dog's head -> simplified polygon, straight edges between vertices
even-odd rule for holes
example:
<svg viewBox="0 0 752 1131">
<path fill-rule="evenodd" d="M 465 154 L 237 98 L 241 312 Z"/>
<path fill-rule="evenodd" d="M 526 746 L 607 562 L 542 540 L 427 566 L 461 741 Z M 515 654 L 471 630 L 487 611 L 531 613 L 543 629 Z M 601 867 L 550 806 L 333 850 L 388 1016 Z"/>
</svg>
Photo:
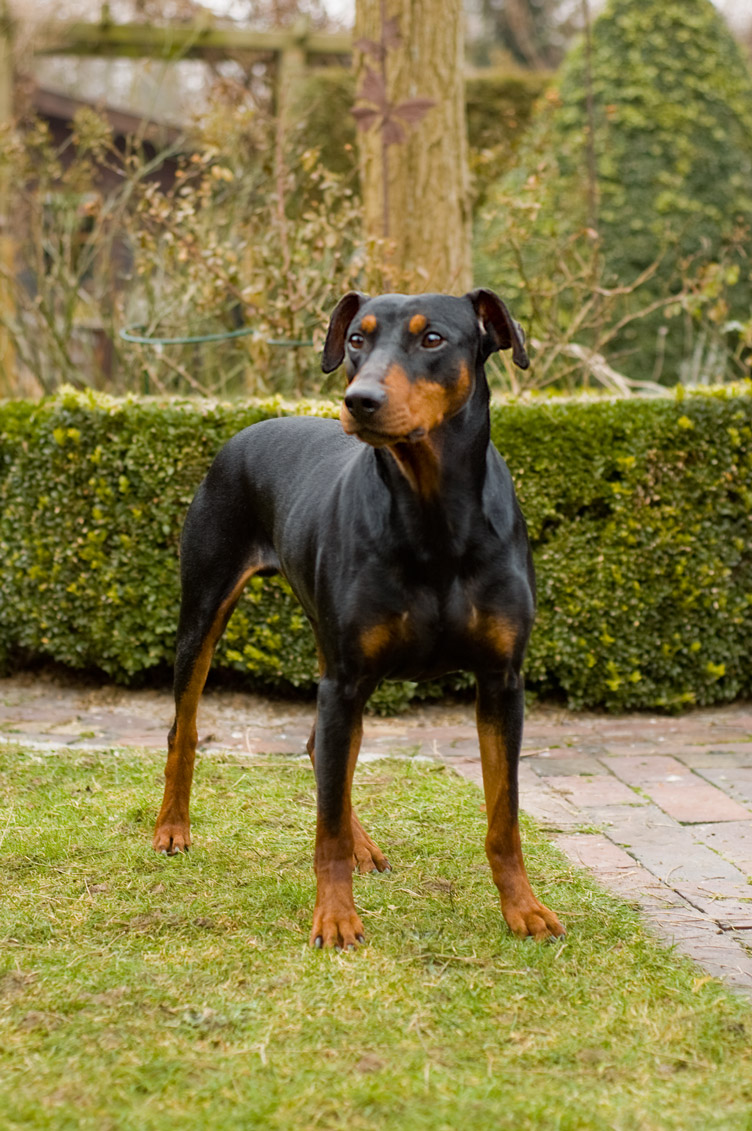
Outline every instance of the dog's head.
<svg viewBox="0 0 752 1131">
<path fill-rule="evenodd" d="M 345 430 L 376 447 L 423 439 L 461 409 L 473 392 L 478 370 L 493 351 L 511 348 L 514 362 L 523 369 L 529 365 L 522 331 L 500 299 L 491 290 L 479 289 L 461 297 L 433 294 L 414 296 L 388 294 L 371 298 L 359 292 L 350 292 L 341 299 L 331 317 L 322 357 L 322 370 L 329 374 L 345 360 L 348 386 L 340 416 Z"/>
</svg>

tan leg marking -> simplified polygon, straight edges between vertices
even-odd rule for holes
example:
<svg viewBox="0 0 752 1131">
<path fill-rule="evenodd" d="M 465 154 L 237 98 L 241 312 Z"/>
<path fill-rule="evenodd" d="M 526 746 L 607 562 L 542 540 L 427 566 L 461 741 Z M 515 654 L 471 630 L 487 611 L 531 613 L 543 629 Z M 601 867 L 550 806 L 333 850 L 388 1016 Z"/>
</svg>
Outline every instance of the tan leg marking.
<svg viewBox="0 0 752 1131">
<path fill-rule="evenodd" d="M 325 828 L 319 816 L 317 821 L 315 859 L 315 868 L 317 879 L 317 893 L 310 939 L 311 946 L 336 947 L 343 949 L 355 949 L 364 939 L 363 924 L 355 909 L 352 885 L 352 862 L 355 850 L 352 822 L 351 791 L 355 765 L 362 735 L 361 724 L 351 734 L 344 794 L 341 829 L 331 832 Z"/>
<path fill-rule="evenodd" d="M 155 828 L 153 839 L 153 850 L 171 855 L 187 850 L 191 845 L 189 806 L 197 740 L 196 718 L 199 700 L 205 684 L 216 645 L 223 632 L 230 615 L 247 581 L 262 566 L 256 566 L 245 571 L 219 609 L 195 662 L 189 683 L 177 706 L 175 719 L 168 737 L 168 755 L 165 771 L 165 786 L 162 804 Z"/>
<path fill-rule="evenodd" d="M 390 616 L 383 622 L 370 625 L 360 633 L 359 641 L 364 657 L 370 660 L 375 659 L 387 651 L 391 644 L 400 645 L 405 643 L 409 639 L 410 633 L 409 614 L 406 610 L 404 613 Z"/>
<path fill-rule="evenodd" d="M 391 871 L 391 865 L 379 847 L 368 834 L 363 827 L 354 809 L 351 809 L 351 829 L 353 837 L 353 847 L 352 870 L 364 874 Z M 307 743 L 307 748 L 312 764 L 315 769 L 315 737 L 316 727 L 315 722 L 312 731 Z"/>
<path fill-rule="evenodd" d="M 468 630 L 471 638 L 489 645 L 500 659 L 507 660 L 513 655 L 517 644 L 518 632 L 515 625 L 501 614 L 491 613 L 481 613 L 477 608 L 472 607 L 468 623 Z"/>
<path fill-rule="evenodd" d="M 564 931 L 556 915 L 541 903 L 535 896 L 530 885 L 523 859 L 517 815 L 512 810 L 508 765 L 502 735 L 497 727 L 479 718 L 478 725 L 488 823 L 486 850 L 494 881 L 500 893 L 502 913 L 511 931 L 518 937 L 532 937 L 539 940 L 563 935 Z"/>
</svg>

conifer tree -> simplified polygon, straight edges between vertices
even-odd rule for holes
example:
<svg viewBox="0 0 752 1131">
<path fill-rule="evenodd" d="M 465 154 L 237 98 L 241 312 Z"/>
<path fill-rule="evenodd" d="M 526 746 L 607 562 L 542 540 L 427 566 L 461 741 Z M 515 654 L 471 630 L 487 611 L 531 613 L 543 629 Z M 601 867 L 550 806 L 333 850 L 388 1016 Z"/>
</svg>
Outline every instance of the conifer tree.
<svg viewBox="0 0 752 1131">
<path fill-rule="evenodd" d="M 608 0 L 588 35 L 569 52 L 519 163 L 517 186 L 532 178 L 538 184 L 534 234 L 590 231 L 598 236 L 606 286 L 629 285 L 655 263 L 656 269 L 633 300 L 642 303 L 678 292 L 683 278 L 701 276 L 707 265 L 722 264 L 723 300 L 715 313 L 719 325 L 748 319 L 752 299 L 750 247 L 752 236 L 752 77 L 747 59 L 711 0 Z M 630 325 L 615 344 L 619 368 L 634 376 L 650 375 L 657 339 L 662 339 L 666 353 L 661 379 L 672 381 L 682 377 L 682 360 L 689 350 L 686 319 L 667 319 L 664 310 Z"/>
</svg>

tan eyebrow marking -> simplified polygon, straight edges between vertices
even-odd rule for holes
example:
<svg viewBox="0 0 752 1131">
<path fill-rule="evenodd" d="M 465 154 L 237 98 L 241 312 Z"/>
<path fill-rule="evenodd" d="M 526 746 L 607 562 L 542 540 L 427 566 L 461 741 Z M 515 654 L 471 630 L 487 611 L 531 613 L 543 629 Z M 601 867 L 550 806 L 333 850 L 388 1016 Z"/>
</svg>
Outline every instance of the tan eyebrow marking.
<svg viewBox="0 0 752 1131">
<path fill-rule="evenodd" d="M 408 327 L 411 333 L 417 334 L 424 330 L 427 324 L 427 318 L 422 313 L 416 313 L 409 321 Z"/>
<path fill-rule="evenodd" d="M 364 316 L 361 322 L 361 329 L 368 333 L 372 333 L 377 329 L 378 323 L 374 314 L 369 314 Z"/>
</svg>

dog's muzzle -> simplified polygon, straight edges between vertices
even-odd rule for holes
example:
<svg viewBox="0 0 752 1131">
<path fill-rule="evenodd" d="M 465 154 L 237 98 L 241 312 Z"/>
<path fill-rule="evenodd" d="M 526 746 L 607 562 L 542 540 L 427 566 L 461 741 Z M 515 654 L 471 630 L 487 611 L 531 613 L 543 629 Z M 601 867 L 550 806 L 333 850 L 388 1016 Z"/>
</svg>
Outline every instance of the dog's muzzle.
<svg viewBox="0 0 752 1131">
<path fill-rule="evenodd" d="M 381 385 L 374 382 L 360 383 L 355 382 L 347 392 L 344 398 L 346 408 L 356 423 L 366 426 L 373 422 L 374 418 L 380 409 L 387 403 L 387 393 Z"/>
</svg>

